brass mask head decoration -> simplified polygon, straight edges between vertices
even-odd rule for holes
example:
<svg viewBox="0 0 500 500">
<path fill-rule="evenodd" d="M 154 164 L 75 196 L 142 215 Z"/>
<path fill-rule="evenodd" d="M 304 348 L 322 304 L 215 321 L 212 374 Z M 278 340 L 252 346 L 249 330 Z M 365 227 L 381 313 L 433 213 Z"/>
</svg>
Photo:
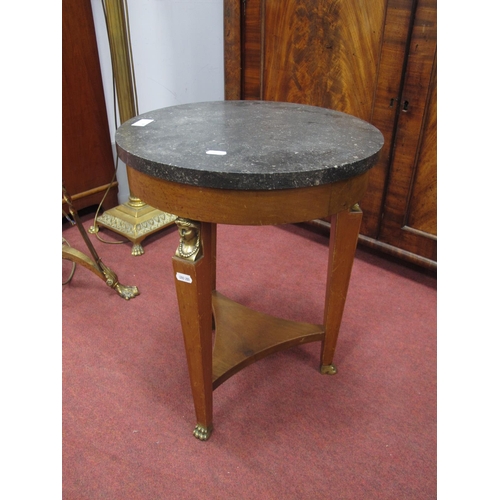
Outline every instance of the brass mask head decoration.
<svg viewBox="0 0 500 500">
<path fill-rule="evenodd" d="M 175 254 L 176 256 L 187 260 L 194 261 L 201 255 L 200 235 L 201 223 L 180 217 L 175 220 L 178 227 L 180 238 L 180 242 Z"/>
</svg>

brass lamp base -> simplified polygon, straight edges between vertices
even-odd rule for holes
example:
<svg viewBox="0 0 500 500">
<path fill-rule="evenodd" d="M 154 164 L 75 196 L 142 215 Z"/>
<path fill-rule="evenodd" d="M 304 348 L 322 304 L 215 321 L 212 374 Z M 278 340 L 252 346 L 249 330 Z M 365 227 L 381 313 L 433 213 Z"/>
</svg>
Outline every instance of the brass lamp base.
<svg viewBox="0 0 500 500">
<path fill-rule="evenodd" d="M 144 254 L 144 250 L 141 243 L 145 238 L 173 224 L 177 216 L 156 209 L 146 204 L 139 199 L 131 196 L 128 202 L 111 209 L 105 212 L 100 216 L 96 220 L 98 227 L 105 227 L 123 236 L 133 243 L 132 251 L 132 255 L 137 256 Z M 96 233 L 98 228 L 93 227 L 88 231 Z"/>
</svg>

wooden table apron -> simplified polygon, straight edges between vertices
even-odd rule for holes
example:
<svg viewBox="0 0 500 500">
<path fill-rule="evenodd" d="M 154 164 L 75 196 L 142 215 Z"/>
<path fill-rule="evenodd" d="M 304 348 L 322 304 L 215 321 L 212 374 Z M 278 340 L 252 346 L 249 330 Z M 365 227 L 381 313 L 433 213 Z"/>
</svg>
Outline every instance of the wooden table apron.
<svg viewBox="0 0 500 500">
<path fill-rule="evenodd" d="M 320 369 L 323 374 L 337 373 L 332 363 L 346 298 L 362 215 L 357 203 L 367 188 L 368 172 L 342 181 L 310 187 L 264 191 L 217 189 L 176 183 L 156 178 L 128 167 L 128 178 L 131 191 L 142 200 L 154 207 L 180 217 L 200 222 L 202 257 L 194 261 L 173 257 L 174 274 L 188 279 L 175 281 L 197 423 L 193 434 L 200 440 L 207 440 L 213 430 L 213 390 L 230 377 L 248 365 L 274 352 L 307 342 L 322 341 Z M 324 323 L 320 325 L 288 321 L 254 311 L 232 301 L 216 292 L 216 224 L 267 225 L 302 222 L 331 216 L 331 227 L 324 315 Z M 212 346 L 212 331 L 215 324 L 215 342 Z"/>
</svg>

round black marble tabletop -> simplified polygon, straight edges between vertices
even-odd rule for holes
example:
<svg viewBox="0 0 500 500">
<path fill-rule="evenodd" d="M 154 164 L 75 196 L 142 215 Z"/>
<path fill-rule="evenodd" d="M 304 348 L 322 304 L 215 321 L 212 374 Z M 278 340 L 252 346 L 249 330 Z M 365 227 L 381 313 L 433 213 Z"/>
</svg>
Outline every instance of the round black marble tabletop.
<svg viewBox="0 0 500 500">
<path fill-rule="evenodd" d="M 116 133 L 116 144 L 119 157 L 130 167 L 156 178 L 174 182 L 211 188 L 242 190 L 267 190 L 309 187 L 340 181 L 360 174 L 373 167 L 384 140 L 379 130 L 365 121 L 340 112 L 318 107 L 288 103 L 264 101 L 217 101 L 167 107 L 136 116 L 120 126 Z"/>
</svg>

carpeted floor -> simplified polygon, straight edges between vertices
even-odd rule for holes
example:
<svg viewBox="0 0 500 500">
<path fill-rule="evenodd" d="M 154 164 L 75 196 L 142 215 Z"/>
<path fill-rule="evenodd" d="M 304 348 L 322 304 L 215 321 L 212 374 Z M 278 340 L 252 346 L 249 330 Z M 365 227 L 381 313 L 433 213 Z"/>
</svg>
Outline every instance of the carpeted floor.
<svg viewBox="0 0 500 500">
<path fill-rule="evenodd" d="M 171 259 L 178 241 L 177 229 L 172 227 L 144 241 L 145 255 L 132 258 L 130 244 L 108 245 L 91 238 L 103 262 L 117 274 L 121 283 L 138 287 L 141 295 L 126 302 L 88 270 L 78 267 L 72 281 L 63 287 L 63 496 L 64 500 L 103 499 L 246 499 L 425 500 L 436 498 L 436 279 L 429 274 L 358 248 L 335 359 L 339 374 L 332 377 L 319 375 L 319 343 L 309 344 L 270 356 L 237 374 L 214 392 L 214 432 L 208 442 L 200 442 L 192 436 L 195 420 L 175 294 Z M 328 237 L 298 226 L 262 227 L 218 226 L 218 288 L 221 293 L 248 306 L 286 318 L 321 324 L 322 320 Z M 76 228 L 64 226 L 63 235 L 71 245 L 89 254 Z M 120 238 L 108 231 L 101 231 L 102 238 L 115 241 Z"/>
</svg>

